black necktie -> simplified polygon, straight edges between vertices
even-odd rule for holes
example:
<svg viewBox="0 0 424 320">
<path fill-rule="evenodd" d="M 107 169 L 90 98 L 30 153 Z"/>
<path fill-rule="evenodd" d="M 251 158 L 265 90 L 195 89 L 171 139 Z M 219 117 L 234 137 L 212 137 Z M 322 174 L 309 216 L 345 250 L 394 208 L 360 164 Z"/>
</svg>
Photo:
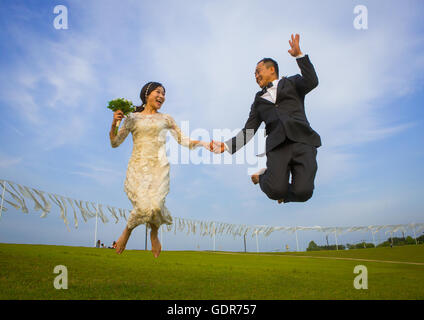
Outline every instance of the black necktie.
<svg viewBox="0 0 424 320">
<path fill-rule="evenodd" d="M 272 84 L 274 83 L 270 82 L 262 89 L 261 94 L 262 95 L 267 92 L 267 88 L 270 88 L 274 85 Z"/>
</svg>

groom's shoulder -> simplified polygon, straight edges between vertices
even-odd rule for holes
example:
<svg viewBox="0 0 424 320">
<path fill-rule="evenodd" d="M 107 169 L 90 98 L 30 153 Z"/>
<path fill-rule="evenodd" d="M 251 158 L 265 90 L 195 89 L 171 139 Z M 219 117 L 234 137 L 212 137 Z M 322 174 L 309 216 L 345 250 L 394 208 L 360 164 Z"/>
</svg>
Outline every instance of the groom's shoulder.
<svg viewBox="0 0 424 320">
<path fill-rule="evenodd" d="M 261 92 L 263 91 L 259 91 L 255 94 L 251 107 L 253 108 L 257 105 L 258 101 L 261 96 Z"/>
<path fill-rule="evenodd" d="M 302 76 L 300 74 L 296 74 L 291 76 L 286 77 L 287 80 L 293 84 L 297 83 L 296 82 L 296 80 L 300 79 Z"/>
<path fill-rule="evenodd" d="M 300 74 L 296 74 L 291 76 L 289 76 L 285 78 L 291 81 L 293 81 L 302 76 Z"/>
</svg>

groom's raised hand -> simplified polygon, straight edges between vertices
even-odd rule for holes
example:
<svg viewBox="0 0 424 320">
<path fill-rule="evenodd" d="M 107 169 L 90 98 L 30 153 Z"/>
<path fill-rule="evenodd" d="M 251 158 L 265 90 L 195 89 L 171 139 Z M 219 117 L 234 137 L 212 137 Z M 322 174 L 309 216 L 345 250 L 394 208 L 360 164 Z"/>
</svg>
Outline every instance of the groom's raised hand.
<svg viewBox="0 0 424 320">
<path fill-rule="evenodd" d="M 293 33 L 291 36 L 291 40 L 289 40 L 289 42 L 291 49 L 288 50 L 288 52 L 294 57 L 298 57 L 296 56 L 302 55 L 302 53 L 300 49 L 299 42 L 300 38 L 299 34 L 296 34 L 294 38 Z"/>
</svg>

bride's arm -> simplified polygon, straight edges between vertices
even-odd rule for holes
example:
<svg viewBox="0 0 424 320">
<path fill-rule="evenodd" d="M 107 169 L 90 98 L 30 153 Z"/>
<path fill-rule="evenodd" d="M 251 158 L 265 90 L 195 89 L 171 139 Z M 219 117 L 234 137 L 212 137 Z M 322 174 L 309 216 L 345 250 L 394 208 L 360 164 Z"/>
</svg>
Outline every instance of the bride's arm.
<svg viewBox="0 0 424 320">
<path fill-rule="evenodd" d="M 198 147 L 204 146 L 206 149 L 209 145 L 210 144 L 199 140 L 190 140 L 189 137 L 185 136 L 180 129 L 173 118 L 169 115 L 165 115 L 168 121 L 169 129 L 172 135 L 179 144 L 183 146 L 187 147 L 190 149 L 194 149 Z"/>
<path fill-rule="evenodd" d="M 119 116 L 114 114 L 114 117 L 109 135 L 110 135 L 110 141 L 112 148 L 115 148 L 119 146 L 126 138 L 131 130 L 130 129 L 130 123 L 129 114 L 125 119 L 124 117 L 124 122 L 122 126 L 119 130 L 117 134 L 114 132 L 116 132 L 117 122 L 119 118 Z"/>
</svg>

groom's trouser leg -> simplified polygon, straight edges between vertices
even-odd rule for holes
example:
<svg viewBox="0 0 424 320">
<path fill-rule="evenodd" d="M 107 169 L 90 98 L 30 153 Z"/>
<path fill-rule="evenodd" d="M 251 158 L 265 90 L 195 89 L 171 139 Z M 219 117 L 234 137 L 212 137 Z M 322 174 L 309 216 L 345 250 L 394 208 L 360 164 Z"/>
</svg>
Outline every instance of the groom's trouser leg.
<svg viewBox="0 0 424 320">
<path fill-rule="evenodd" d="M 262 191 L 271 199 L 276 200 L 283 199 L 283 196 L 286 196 L 289 190 L 288 186 L 289 186 L 290 169 L 289 165 L 291 158 L 291 146 L 292 142 L 288 140 L 284 140 L 286 141 L 267 153 L 266 170 L 263 174 L 259 176 L 259 184 Z"/>
<path fill-rule="evenodd" d="M 314 188 L 314 181 L 317 170 L 317 161 L 316 163 L 317 148 L 301 143 L 292 141 L 287 139 L 284 143 L 267 153 L 267 169 L 264 174 L 259 176 L 259 183 L 262 190 L 269 198 L 275 200 L 284 199 L 284 202 L 304 202 L 311 198 Z M 289 174 L 292 173 L 292 183 L 289 183 Z"/>
<path fill-rule="evenodd" d="M 314 188 L 314 181 L 318 167 L 316 159 L 317 153 L 317 149 L 316 147 L 301 143 L 294 143 L 292 147 L 292 158 L 290 162 L 290 168 L 292 176 L 292 183 L 288 185 L 289 191 L 286 197 L 283 197 L 285 202 L 303 202 L 309 200 L 312 196 Z"/>
</svg>

